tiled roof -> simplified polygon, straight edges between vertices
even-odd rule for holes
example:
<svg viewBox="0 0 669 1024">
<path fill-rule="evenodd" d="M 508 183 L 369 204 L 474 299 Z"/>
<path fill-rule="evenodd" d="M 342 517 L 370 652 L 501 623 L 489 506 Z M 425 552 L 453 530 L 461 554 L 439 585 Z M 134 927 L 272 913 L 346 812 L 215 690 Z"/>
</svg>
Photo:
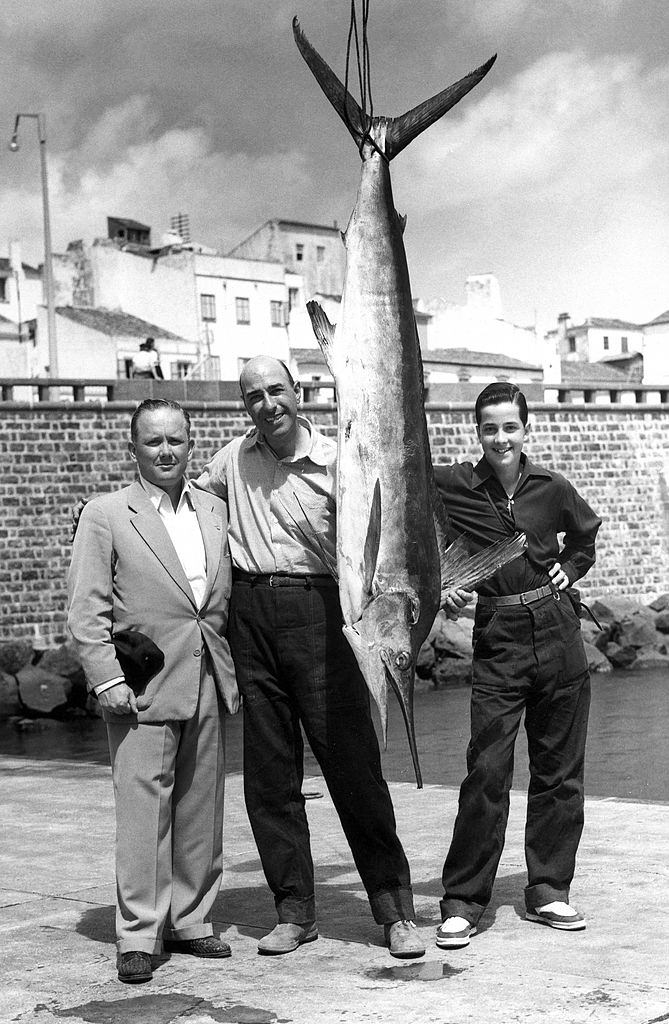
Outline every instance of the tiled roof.
<svg viewBox="0 0 669 1024">
<path fill-rule="evenodd" d="M 580 325 L 575 325 L 566 329 L 571 330 L 582 330 L 588 328 L 626 330 L 641 330 L 641 325 L 613 318 L 607 318 L 589 317 Z"/>
<path fill-rule="evenodd" d="M 667 310 L 649 322 L 644 326 L 658 325 L 660 324 L 669 323 L 669 310 Z"/>
<path fill-rule="evenodd" d="M 111 335 L 126 335 L 144 338 L 151 336 L 155 338 L 179 339 L 180 336 L 149 322 L 126 313 L 96 308 L 70 307 L 66 306 L 57 308 L 58 315 L 104 334 Z"/>
<path fill-rule="evenodd" d="M 561 363 L 562 383 L 570 385 L 581 385 L 619 383 L 628 381 L 627 373 L 604 363 L 592 363 L 581 361 L 569 361 L 563 360 Z"/>
<path fill-rule="evenodd" d="M 449 364 L 483 366 L 506 368 L 512 369 L 541 370 L 541 365 L 528 363 L 499 353 L 483 352 L 471 350 L 464 348 L 423 350 L 422 354 L 423 362 L 435 362 Z"/>
<path fill-rule="evenodd" d="M 150 231 L 150 225 L 146 225 L 130 219 L 119 217 L 109 217 L 108 219 L 132 229 L 136 229 L 144 231 Z"/>
<path fill-rule="evenodd" d="M 41 272 L 37 269 L 25 263 L 22 263 L 22 268 L 26 277 L 35 278 L 41 278 Z M 0 257 L 0 276 L 5 276 L 12 272 L 11 262 L 8 258 Z"/>
<path fill-rule="evenodd" d="M 484 366 L 494 368 L 502 368 L 541 371 L 541 366 L 524 362 L 502 354 L 479 352 L 461 348 L 455 349 L 423 350 L 421 354 L 424 365 L 432 363 L 478 366 Z M 299 362 L 314 362 L 325 367 L 325 360 L 319 348 L 293 348 L 290 355 Z"/>
</svg>

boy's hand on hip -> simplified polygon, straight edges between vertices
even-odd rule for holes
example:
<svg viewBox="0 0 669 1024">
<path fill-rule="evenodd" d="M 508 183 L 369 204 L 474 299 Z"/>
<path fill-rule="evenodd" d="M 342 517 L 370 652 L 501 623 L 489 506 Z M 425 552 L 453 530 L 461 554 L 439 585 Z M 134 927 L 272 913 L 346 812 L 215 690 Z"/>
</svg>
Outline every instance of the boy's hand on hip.
<svg viewBox="0 0 669 1024">
<path fill-rule="evenodd" d="M 556 562 L 550 570 L 548 574 L 551 579 L 551 583 L 559 590 L 563 590 L 570 586 L 570 580 L 566 573 L 562 568 L 560 563 Z"/>
</svg>

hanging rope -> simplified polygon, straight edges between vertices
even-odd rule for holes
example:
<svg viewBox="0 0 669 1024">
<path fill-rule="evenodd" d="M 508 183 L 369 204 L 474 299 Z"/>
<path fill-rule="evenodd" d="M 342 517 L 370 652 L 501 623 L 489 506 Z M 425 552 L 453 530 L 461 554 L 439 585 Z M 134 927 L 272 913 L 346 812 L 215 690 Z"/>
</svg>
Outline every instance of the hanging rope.
<svg viewBox="0 0 669 1024">
<path fill-rule="evenodd" d="M 371 87 L 371 75 L 368 36 L 368 25 L 370 0 L 361 0 L 362 8 L 362 41 L 360 38 L 355 0 L 351 0 L 350 20 L 347 44 L 345 75 L 345 89 L 348 94 L 351 58 L 354 46 L 362 117 L 362 134 L 359 145 L 361 157 L 365 141 L 369 143 L 384 160 L 388 159 L 369 133 L 373 118 L 373 101 Z M 351 124 L 348 112 L 348 104 L 345 103 L 346 119 L 350 130 Z"/>
</svg>

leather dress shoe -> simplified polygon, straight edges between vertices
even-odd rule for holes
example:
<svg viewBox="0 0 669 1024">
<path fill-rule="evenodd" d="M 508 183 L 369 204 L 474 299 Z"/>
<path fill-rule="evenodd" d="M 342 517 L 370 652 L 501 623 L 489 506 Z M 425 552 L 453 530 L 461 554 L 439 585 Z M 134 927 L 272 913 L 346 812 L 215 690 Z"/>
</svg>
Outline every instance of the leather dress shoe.
<svg viewBox="0 0 669 1024">
<path fill-rule="evenodd" d="M 409 959 L 424 956 L 427 949 L 417 933 L 416 925 L 413 921 L 401 920 L 393 923 L 384 925 L 384 934 L 386 943 L 392 956 L 401 959 Z"/>
<path fill-rule="evenodd" d="M 278 955 L 292 952 L 305 943 L 315 941 L 318 937 L 318 932 L 315 924 L 308 924 L 302 925 L 288 922 L 277 924 L 272 931 L 260 939 L 258 943 L 258 952 L 265 955 Z"/>
<path fill-rule="evenodd" d="M 165 939 L 163 945 L 165 952 L 186 954 L 202 958 L 225 958 L 231 956 L 231 946 L 214 936 L 205 936 L 193 939 L 181 940 Z"/>
<path fill-rule="evenodd" d="M 149 981 L 152 979 L 153 974 L 150 954 L 142 951 L 127 951 L 129 952 L 119 954 L 117 964 L 119 981 L 127 983 L 139 983 Z"/>
</svg>

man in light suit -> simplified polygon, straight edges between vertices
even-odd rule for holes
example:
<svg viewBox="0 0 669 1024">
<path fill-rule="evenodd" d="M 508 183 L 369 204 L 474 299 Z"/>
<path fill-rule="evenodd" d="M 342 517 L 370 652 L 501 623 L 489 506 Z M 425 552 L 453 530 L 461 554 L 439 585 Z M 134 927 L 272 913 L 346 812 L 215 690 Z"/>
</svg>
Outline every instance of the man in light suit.
<svg viewBox="0 0 669 1024">
<path fill-rule="evenodd" d="M 221 883 L 224 764 L 223 708 L 233 713 L 238 709 L 238 691 L 225 633 L 231 582 L 225 503 L 214 496 L 192 489 L 184 474 L 193 451 L 188 413 L 176 403 L 150 399 L 141 403 L 132 418 L 129 451 L 140 478 L 124 489 L 92 499 L 83 509 L 76 533 L 69 579 L 69 627 L 77 645 L 90 690 L 96 693 L 107 725 L 116 808 L 117 947 L 119 981 L 144 982 L 152 977 L 151 955 L 165 950 L 205 957 L 230 956 L 230 947 L 212 935 L 211 910 Z M 137 694 L 127 683 L 112 640 L 116 633 L 127 631 L 148 637 L 164 654 L 164 664 Z"/>
</svg>

